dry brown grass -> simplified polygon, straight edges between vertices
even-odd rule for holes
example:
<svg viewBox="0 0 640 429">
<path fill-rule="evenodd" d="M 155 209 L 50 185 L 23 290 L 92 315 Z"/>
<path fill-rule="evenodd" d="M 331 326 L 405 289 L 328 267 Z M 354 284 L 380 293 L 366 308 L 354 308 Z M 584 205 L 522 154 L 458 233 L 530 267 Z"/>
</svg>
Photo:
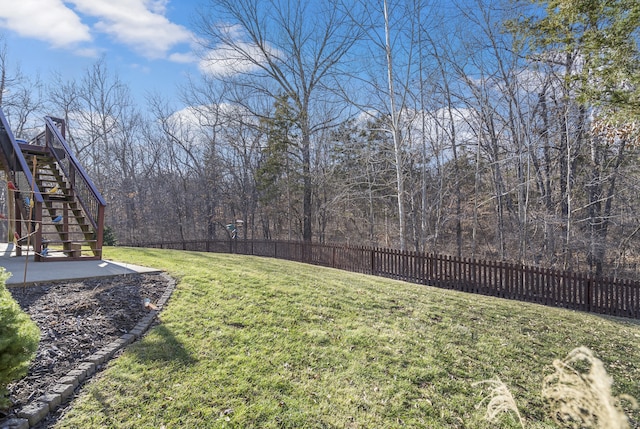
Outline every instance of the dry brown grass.
<svg viewBox="0 0 640 429">
<path fill-rule="evenodd" d="M 543 379 L 542 396 L 548 404 L 553 420 L 563 427 L 578 429 L 630 429 L 629 421 L 621 406 L 625 400 L 634 408 L 638 407 L 635 399 L 627 395 L 613 396 L 611 389 L 613 380 L 607 373 L 602 362 L 594 356 L 591 350 L 585 347 L 578 347 L 569 352 L 564 360 L 557 359 L 553 361 L 554 372 Z M 514 398 L 508 388 L 500 378 L 473 383 L 475 387 L 484 384 L 490 385 L 490 391 L 477 408 L 487 403 L 485 419 L 495 424 L 503 414 L 511 412 L 517 417 L 520 425 L 524 429 L 525 425 Z"/>
<path fill-rule="evenodd" d="M 482 407 L 485 402 L 487 403 L 487 408 L 485 418 L 489 423 L 496 423 L 504 413 L 512 412 L 517 418 L 522 428 L 524 429 L 524 422 L 520 414 L 516 403 L 508 387 L 498 378 L 494 379 L 486 380 L 474 383 L 473 386 L 476 387 L 483 384 L 487 384 L 490 388 L 489 392 L 477 406 L 478 409 Z"/>
<path fill-rule="evenodd" d="M 626 395 L 618 397 L 614 396 L 611 391 L 613 380 L 607 373 L 602 362 L 593 355 L 592 351 L 585 347 L 580 347 L 571 351 L 563 361 L 558 359 L 553 362 L 555 372 L 543 379 L 542 397 L 549 403 L 554 421 L 567 427 L 576 428 L 627 429 L 629 425 L 628 419 L 621 407 L 621 401 L 627 400 L 636 408 L 636 400 Z"/>
</svg>

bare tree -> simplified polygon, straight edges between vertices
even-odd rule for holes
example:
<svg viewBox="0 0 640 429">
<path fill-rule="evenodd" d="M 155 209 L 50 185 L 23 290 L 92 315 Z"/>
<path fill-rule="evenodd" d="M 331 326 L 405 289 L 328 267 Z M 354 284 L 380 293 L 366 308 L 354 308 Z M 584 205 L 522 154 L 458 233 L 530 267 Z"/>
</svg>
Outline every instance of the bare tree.
<svg viewBox="0 0 640 429">
<path fill-rule="evenodd" d="M 372 119 L 386 118 L 381 124 L 391 137 L 393 142 L 393 157 L 395 169 L 396 201 L 398 228 L 397 240 L 401 249 L 406 249 L 408 215 L 406 211 L 407 195 L 405 183 L 405 159 L 407 155 L 409 134 L 408 124 L 414 119 L 414 113 L 409 110 L 411 82 L 417 79 L 418 68 L 414 60 L 418 37 L 418 23 L 422 17 L 419 2 L 390 1 L 384 0 L 378 3 L 360 2 L 358 10 L 366 12 L 355 14 L 351 3 L 342 3 L 345 11 L 364 35 L 362 50 L 367 54 L 361 57 L 362 70 L 355 70 L 351 75 L 354 85 L 364 96 L 355 97 L 345 89 L 345 98 L 365 114 L 372 115 Z"/>
<path fill-rule="evenodd" d="M 79 87 L 78 83 L 75 79 L 65 80 L 60 73 L 54 72 L 47 89 L 49 114 L 65 120 L 66 124 L 72 124 L 78 113 L 82 108 L 79 92 Z M 85 155 L 82 153 L 83 143 L 75 141 L 75 134 L 76 128 L 73 126 L 67 128 L 66 140 L 81 159 Z"/>
<path fill-rule="evenodd" d="M 130 240 L 135 237 L 141 217 L 142 208 L 138 202 L 141 183 L 138 179 L 144 167 L 145 159 L 143 132 L 143 119 L 132 97 L 128 86 L 115 74 L 111 72 L 107 66 L 106 58 L 102 57 L 86 70 L 83 76 L 78 80 L 64 81 L 60 75 L 55 75 L 48 89 L 49 104 L 52 115 L 61 117 L 67 121 L 69 131 L 66 137 L 76 156 L 88 172 L 107 202 L 106 223 L 116 228 L 121 238 Z"/>
<path fill-rule="evenodd" d="M 14 135 L 19 138 L 27 139 L 34 137 L 35 127 L 40 125 L 38 116 L 42 115 L 44 106 L 43 97 L 43 85 L 39 75 L 30 76 L 23 73 L 19 65 L 12 67 L 9 60 L 9 51 L 5 39 L 0 34 L 0 104 L 11 125 Z"/>
<path fill-rule="evenodd" d="M 218 74 L 221 78 L 230 80 L 241 89 L 245 100 L 235 99 L 249 110 L 254 111 L 250 102 L 259 97 L 266 97 L 274 101 L 284 95 L 291 100 L 300 133 L 298 146 L 302 162 L 303 198 L 303 239 L 309 242 L 312 238 L 312 201 L 311 150 L 314 134 L 327 124 L 316 122 L 314 111 L 316 104 L 325 102 L 328 92 L 325 84 L 343 58 L 348 53 L 359 35 L 345 28 L 346 20 L 330 2 L 293 2 L 274 0 L 213 0 L 209 12 L 201 14 L 201 31 L 206 48 L 204 60 L 210 68 L 223 67 Z"/>
</svg>

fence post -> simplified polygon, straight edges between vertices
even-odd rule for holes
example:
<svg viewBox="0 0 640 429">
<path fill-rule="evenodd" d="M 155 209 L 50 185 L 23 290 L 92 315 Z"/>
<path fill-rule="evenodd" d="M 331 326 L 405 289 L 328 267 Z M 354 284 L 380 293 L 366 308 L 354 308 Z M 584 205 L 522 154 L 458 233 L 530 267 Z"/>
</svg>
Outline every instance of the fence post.
<svg viewBox="0 0 640 429">
<path fill-rule="evenodd" d="M 330 247 L 331 253 L 331 267 L 347 271 L 366 272 L 368 263 L 372 275 L 387 277 L 444 288 L 486 294 L 583 311 L 604 313 L 640 319 L 640 280 L 619 280 L 562 270 L 557 270 L 499 261 L 486 261 L 473 258 L 459 258 L 454 256 L 376 247 L 355 247 L 297 242 L 271 241 L 257 241 L 259 254 L 263 256 L 307 262 L 314 259 L 314 251 L 318 252 L 319 257 L 317 262 L 322 263 Z M 145 246 L 162 249 L 199 249 L 206 248 L 207 252 L 223 251 L 225 240 L 214 240 L 207 238 L 203 247 L 202 240 L 191 241 L 183 240 L 128 244 L 139 247 Z M 229 254 L 238 253 L 237 241 L 227 239 Z M 250 240 L 251 244 L 250 254 L 256 255 L 255 240 Z M 243 255 L 249 251 L 244 240 Z"/>
<path fill-rule="evenodd" d="M 594 290 L 593 283 L 593 277 L 594 276 L 590 275 L 588 276 L 587 289 L 586 304 L 587 310 L 586 308 L 587 313 L 592 311 L 592 306 L 593 302 L 592 298 L 592 294 Z"/>
<path fill-rule="evenodd" d="M 371 249 L 370 262 L 371 260 L 371 274 L 374 275 L 376 274 L 375 257 L 375 249 L 373 246 Z"/>
<path fill-rule="evenodd" d="M 336 246 L 332 246 L 331 249 L 332 249 L 332 253 L 331 266 L 332 268 L 336 268 Z"/>
</svg>

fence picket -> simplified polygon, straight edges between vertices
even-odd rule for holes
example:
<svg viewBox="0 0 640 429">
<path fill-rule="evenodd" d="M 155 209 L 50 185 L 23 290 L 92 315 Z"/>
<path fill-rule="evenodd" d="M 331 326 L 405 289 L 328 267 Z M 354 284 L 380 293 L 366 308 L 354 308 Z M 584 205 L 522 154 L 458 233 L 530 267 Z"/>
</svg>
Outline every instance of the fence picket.
<svg viewBox="0 0 640 429">
<path fill-rule="evenodd" d="M 127 244 L 139 247 L 242 254 L 276 258 L 308 263 L 356 272 L 403 280 L 415 283 L 479 294 L 539 303 L 546 305 L 640 319 L 640 281 L 635 280 L 597 277 L 571 272 L 499 261 L 489 261 L 412 251 L 401 251 L 396 249 L 356 246 L 347 246 L 271 240 L 196 240 L 190 241 L 144 243 Z"/>
</svg>

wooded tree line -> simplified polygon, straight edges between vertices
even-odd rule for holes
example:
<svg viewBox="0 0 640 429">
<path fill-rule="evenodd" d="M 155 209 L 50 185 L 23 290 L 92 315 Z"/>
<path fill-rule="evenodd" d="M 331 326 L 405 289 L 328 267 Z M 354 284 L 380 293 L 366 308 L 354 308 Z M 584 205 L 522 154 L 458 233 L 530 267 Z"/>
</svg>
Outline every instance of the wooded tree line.
<svg viewBox="0 0 640 429">
<path fill-rule="evenodd" d="M 277 0 L 210 0 L 199 16 L 204 75 L 180 81 L 182 109 L 161 94 L 148 94 L 145 104 L 135 101 L 129 89 L 102 57 L 77 80 L 56 76 L 48 86 L 12 67 L 10 46 L 1 50 L 2 105 L 17 136 L 25 138 L 33 134 L 29 119 L 49 114 L 68 121 L 68 140 L 109 204 L 105 218 L 120 243 L 231 237 L 230 224 L 237 224 L 238 238 L 287 239 L 393 247 L 471 257 L 516 261 L 604 274 L 637 277 L 640 249 L 640 72 L 638 51 L 640 7 L 634 0 L 552 0 L 540 3 L 473 0 L 434 5 L 418 0 L 292 2 Z"/>
</svg>

